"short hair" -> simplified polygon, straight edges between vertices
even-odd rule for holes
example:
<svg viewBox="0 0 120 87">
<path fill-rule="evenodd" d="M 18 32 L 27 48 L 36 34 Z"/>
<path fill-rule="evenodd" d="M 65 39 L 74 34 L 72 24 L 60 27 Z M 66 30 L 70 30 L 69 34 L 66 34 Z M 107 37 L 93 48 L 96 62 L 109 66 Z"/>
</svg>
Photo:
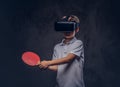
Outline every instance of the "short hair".
<svg viewBox="0 0 120 87">
<path fill-rule="evenodd" d="M 73 22 L 80 23 L 80 21 L 78 17 L 74 15 L 69 15 L 71 16 L 63 16 L 61 20 L 65 21 L 69 21 Z"/>
</svg>

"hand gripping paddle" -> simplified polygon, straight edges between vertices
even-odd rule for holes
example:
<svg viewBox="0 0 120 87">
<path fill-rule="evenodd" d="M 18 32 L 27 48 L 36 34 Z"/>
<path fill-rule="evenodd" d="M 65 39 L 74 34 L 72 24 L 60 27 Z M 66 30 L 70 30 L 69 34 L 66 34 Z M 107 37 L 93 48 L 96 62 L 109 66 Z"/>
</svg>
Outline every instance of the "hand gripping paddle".
<svg viewBox="0 0 120 87">
<path fill-rule="evenodd" d="M 37 53 L 31 52 L 24 52 L 22 55 L 22 59 L 24 63 L 30 66 L 35 66 L 39 64 L 40 63 L 40 59 L 39 55 L 35 54 Z"/>
</svg>

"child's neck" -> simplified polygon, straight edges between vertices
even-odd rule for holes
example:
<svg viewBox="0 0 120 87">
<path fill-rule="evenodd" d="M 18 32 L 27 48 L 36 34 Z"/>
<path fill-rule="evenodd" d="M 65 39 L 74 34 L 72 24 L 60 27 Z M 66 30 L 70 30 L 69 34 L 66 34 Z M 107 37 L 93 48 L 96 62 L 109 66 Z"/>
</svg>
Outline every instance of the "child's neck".
<svg viewBox="0 0 120 87">
<path fill-rule="evenodd" d="M 74 38 L 74 37 L 70 38 L 65 38 L 64 43 L 66 44 Z"/>
</svg>

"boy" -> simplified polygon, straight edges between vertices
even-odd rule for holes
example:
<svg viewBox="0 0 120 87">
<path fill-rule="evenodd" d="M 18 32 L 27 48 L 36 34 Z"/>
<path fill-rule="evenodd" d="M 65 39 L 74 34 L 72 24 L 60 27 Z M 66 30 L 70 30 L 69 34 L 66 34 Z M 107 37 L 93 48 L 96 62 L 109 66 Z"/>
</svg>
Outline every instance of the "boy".
<svg viewBox="0 0 120 87">
<path fill-rule="evenodd" d="M 70 32 L 63 32 L 64 36 L 64 38 L 61 43 L 57 44 L 54 48 L 53 59 L 48 61 L 41 61 L 41 63 L 39 65 L 40 68 L 47 68 L 54 71 L 57 71 L 57 82 L 56 87 L 84 87 L 83 74 L 83 69 L 84 57 L 84 53 L 83 44 L 81 40 L 77 40 L 75 36 L 75 34 L 79 31 L 79 27 L 77 27 L 74 31 Z M 63 20 L 66 19 L 68 23 L 69 22 L 74 22 L 78 23 L 80 22 L 77 16 L 73 15 L 69 15 L 71 16 L 65 16 L 61 19 Z"/>
</svg>

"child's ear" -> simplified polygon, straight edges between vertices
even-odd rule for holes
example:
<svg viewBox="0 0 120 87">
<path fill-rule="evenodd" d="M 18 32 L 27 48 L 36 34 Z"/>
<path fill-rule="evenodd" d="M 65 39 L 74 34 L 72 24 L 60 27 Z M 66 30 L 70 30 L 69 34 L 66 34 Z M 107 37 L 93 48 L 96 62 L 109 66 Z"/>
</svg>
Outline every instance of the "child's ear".
<svg viewBox="0 0 120 87">
<path fill-rule="evenodd" d="M 77 34 L 78 31 L 79 33 L 79 27 L 75 30 Z"/>
</svg>

